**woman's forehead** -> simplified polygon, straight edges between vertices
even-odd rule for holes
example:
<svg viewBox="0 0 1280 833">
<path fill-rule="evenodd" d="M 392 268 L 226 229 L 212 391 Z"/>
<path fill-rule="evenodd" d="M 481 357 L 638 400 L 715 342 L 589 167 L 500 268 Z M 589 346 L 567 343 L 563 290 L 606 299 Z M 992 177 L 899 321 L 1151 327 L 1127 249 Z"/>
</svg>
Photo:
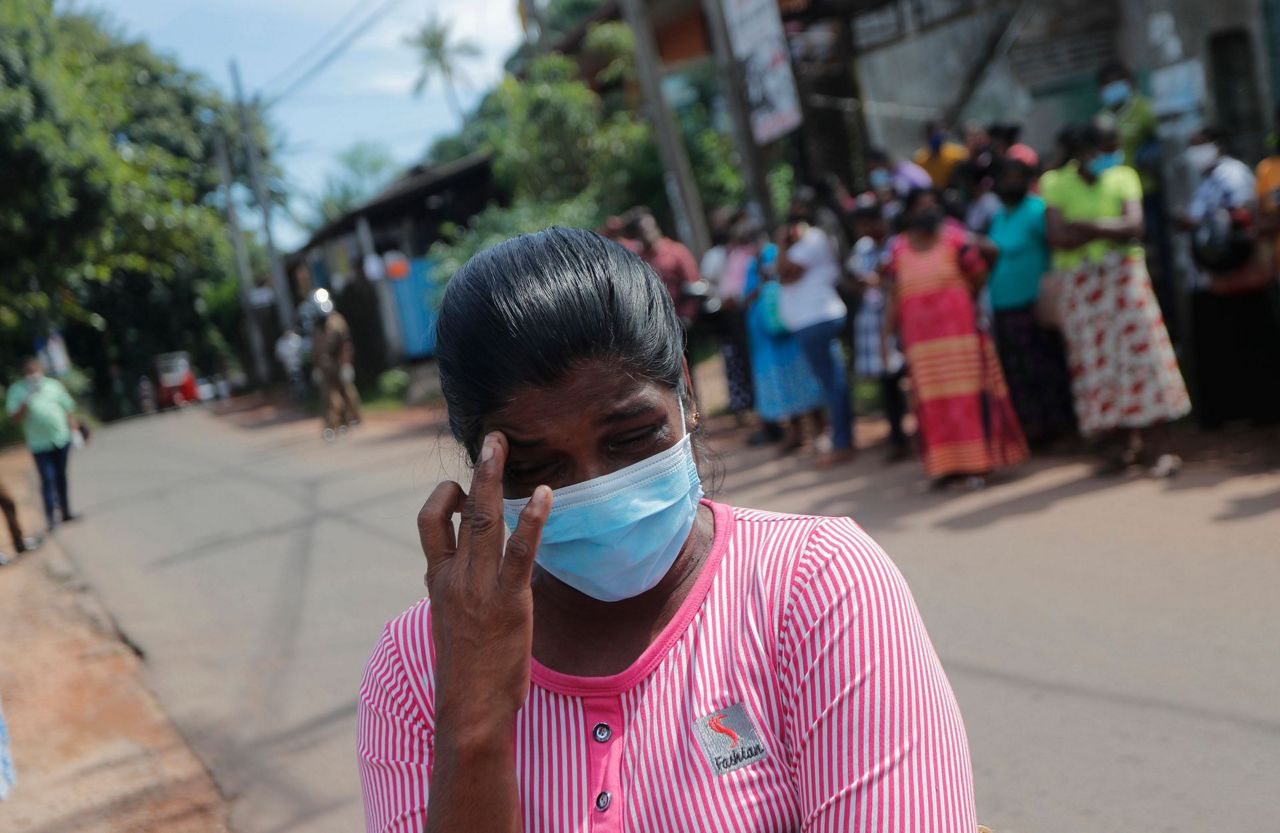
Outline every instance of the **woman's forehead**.
<svg viewBox="0 0 1280 833">
<path fill-rule="evenodd" d="M 572 368 L 552 384 L 540 386 L 528 385 L 518 388 L 505 406 L 493 415 L 490 421 L 494 428 L 505 426 L 522 432 L 569 423 L 595 423 L 621 419 L 663 406 L 674 398 L 674 391 L 661 384 L 637 375 L 618 362 L 602 359 L 582 363 Z"/>
</svg>

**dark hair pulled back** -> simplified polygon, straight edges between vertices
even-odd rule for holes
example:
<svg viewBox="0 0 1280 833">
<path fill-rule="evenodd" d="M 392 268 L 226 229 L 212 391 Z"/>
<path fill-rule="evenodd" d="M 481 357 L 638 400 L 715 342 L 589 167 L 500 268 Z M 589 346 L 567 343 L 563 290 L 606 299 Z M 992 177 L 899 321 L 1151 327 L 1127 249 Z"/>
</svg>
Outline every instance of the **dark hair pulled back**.
<svg viewBox="0 0 1280 833">
<path fill-rule="evenodd" d="M 579 364 L 595 359 L 615 360 L 625 372 L 679 390 L 683 377 L 683 333 L 667 290 L 648 266 L 627 249 L 588 230 L 556 227 L 505 241 L 472 257 L 448 282 L 437 326 L 437 360 L 452 433 L 475 461 L 484 434 L 483 420 L 509 403 L 519 388 L 551 386 Z"/>
</svg>

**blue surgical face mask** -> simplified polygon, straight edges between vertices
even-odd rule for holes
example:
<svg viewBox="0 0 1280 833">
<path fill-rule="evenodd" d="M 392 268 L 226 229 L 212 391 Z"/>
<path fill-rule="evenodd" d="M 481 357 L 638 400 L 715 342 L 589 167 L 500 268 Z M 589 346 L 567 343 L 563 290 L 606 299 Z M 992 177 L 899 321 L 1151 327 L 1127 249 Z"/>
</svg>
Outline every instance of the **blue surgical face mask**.
<svg viewBox="0 0 1280 833">
<path fill-rule="evenodd" d="M 1100 97 L 1104 106 L 1110 108 L 1119 107 L 1128 101 L 1132 93 L 1132 88 L 1129 82 L 1122 80 L 1117 80 L 1104 85 L 1100 91 Z"/>
<path fill-rule="evenodd" d="M 1099 177 L 1106 171 L 1112 168 L 1123 165 L 1125 161 L 1124 153 L 1120 149 L 1109 153 L 1099 154 L 1089 162 L 1089 171 L 1095 177 Z"/>
<path fill-rule="evenodd" d="M 892 176 L 889 171 L 883 168 L 877 168 L 869 172 L 868 177 L 870 187 L 874 190 L 878 191 L 887 189 L 891 186 L 892 180 Z"/>
<path fill-rule="evenodd" d="M 670 569 L 692 529 L 703 493 L 688 432 L 674 446 L 618 471 L 554 491 L 552 508 L 543 530 L 535 561 L 552 575 L 577 590 L 600 601 L 613 602 L 637 596 L 655 586 Z M 504 500 L 504 518 L 509 530 L 514 530 L 529 499 Z"/>
</svg>

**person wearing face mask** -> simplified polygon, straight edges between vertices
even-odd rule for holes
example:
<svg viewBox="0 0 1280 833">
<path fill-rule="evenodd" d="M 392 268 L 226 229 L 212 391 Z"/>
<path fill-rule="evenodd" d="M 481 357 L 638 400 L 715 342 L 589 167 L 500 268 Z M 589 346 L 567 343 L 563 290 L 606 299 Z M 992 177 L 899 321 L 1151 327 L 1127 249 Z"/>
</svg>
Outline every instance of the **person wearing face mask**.
<svg viewBox="0 0 1280 833">
<path fill-rule="evenodd" d="M 1032 448 L 1041 448 L 1076 431 L 1064 345 L 1060 334 L 1043 326 L 1035 313 L 1042 277 L 1051 270 L 1045 223 L 1046 206 L 1042 198 L 1029 192 L 1035 177 L 1032 167 L 1007 158 L 995 171 L 995 193 L 1002 203 L 992 220 L 989 238 L 997 253 L 988 283 L 996 346 L 1018 419 Z"/>
<path fill-rule="evenodd" d="M 885 275 L 894 241 L 883 208 L 874 194 L 867 193 L 856 199 L 853 220 L 857 239 L 847 263 L 847 270 L 854 278 L 859 297 L 854 318 L 853 358 L 855 374 L 861 379 L 875 382 L 879 389 L 881 407 L 890 430 L 888 462 L 897 462 L 910 457 L 909 441 L 903 424 L 908 409 L 902 385 L 906 374 L 905 360 L 892 334 L 885 332 L 885 318 L 889 288 Z"/>
<path fill-rule="evenodd" d="M 958 167 L 969 159 L 969 152 L 966 146 L 949 140 L 946 129 L 940 121 L 933 120 L 925 124 L 924 131 L 926 145 L 918 150 L 914 157 L 914 162 L 929 174 L 934 189 L 941 191 L 950 186 Z"/>
<path fill-rule="evenodd" d="M 48 530 L 54 529 L 59 521 L 72 521 L 77 519 L 70 506 L 67 473 L 67 465 L 74 433 L 80 430 L 74 400 L 59 380 L 45 377 L 40 360 L 31 356 L 24 363 L 24 377 L 10 386 L 6 396 L 6 411 L 12 420 L 21 424 L 26 442 L 34 457 L 41 484 L 41 489 Z"/>
<path fill-rule="evenodd" d="M 823 388 L 830 428 L 830 449 L 823 451 L 815 464 L 821 469 L 851 461 L 855 455 L 850 387 L 842 348 L 847 308 L 836 288 L 841 276 L 838 245 L 824 229 L 816 223 L 817 205 L 812 190 L 801 187 L 793 196 L 788 223 L 777 234 L 779 281 L 781 285 L 780 308 L 782 322 L 795 337 L 811 369 Z"/>
<path fill-rule="evenodd" d="M 932 179 L 925 170 L 913 162 L 905 160 L 896 160 L 888 153 L 882 149 L 872 148 L 865 153 L 865 162 L 868 173 L 868 184 L 883 204 L 903 198 L 914 189 L 931 187 Z"/>
<path fill-rule="evenodd" d="M 1157 132 L 1158 120 L 1152 100 L 1138 90 L 1132 72 L 1122 62 L 1110 62 L 1102 67 L 1098 75 L 1099 93 L 1102 106 L 1097 117 L 1114 125 L 1124 164 L 1139 172 L 1143 192 L 1143 213 L 1149 275 L 1171 334 L 1177 338 L 1178 306 L 1175 296 L 1172 224 L 1163 189 L 1161 142 Z"/>
<path fill-rule="evenodd" d="M 1141 181 L 1135 169 L 1115 162 L 1116 134 L 1101 123 L 1074 130 L 1062 144 L 1073 156 L 1064 166 L 1041 179 L 1041 193 L 1046 204 L 1047 238 L 1053 253 L 1053 278 L 1061 289 L 1059 315 L 1068 353 L 1077 422 L 1083 436 L 1097 441 L 1107 456 L 1098 473 L 1119 473 L 1128 467 L 1153 462 L 1152 475 L 1166 477 L 1177 473 L 1181 462 L 1173 453 L 1152 454 L 1148 435 L 1151 428 L 1187 415 L 1191 405 L 1147 271 L 1142 239 L 1144 231 Z"/>
<path fill-rule="evenodd" d="M 555 228 L 505 242 L 472 258 L 449 282 L 439 316 L 438 361 L 451 429 L 474 467 L 469 492 L 453 481 L 437 486 L 417 521 L 427 565 L 428 597 L 385 626 L 358 687 L 357 749 L 368 831 L 732 830 L 741 833 L 805 829 L 846 830 L 855 818 L 892 818 L 903 829 L 966 833 L 975 830 L 971 764 L 958 707 L 902 577 L 878 546 L 850 519 L 793 516 L 731 507 L 704 498 L 700 473 L 700 425 L 674 304 L 657 277 L 634 254 L 587 231 Z"/>
<path fill-rule="evenodd" d="M 1280 378 L 1280 331 L 1275 282 L 1267 272 L 1264 246 L 1259 246 L 1255 176 L 1249 167 L 1223 150 L 1221 132 L 1208 126 L 1192 136 L 1185 157 L 1188 167 L 1202 178 L 1180 223 L 1192 236 L 1192 250 L 1203 273 L 1191 293 L 1191 324 L 1195 365 L 1197 419 L 1203 428 L 1214 429 L 1233 419 L 1247 419 L 1261 423 L 1280 421 L 1280 386 L 1260 382 Z"/>
<path fill-rule="evenodd" d="M 915 401 L 919 443 L 926 473 L 939 487 L 961 480 L 970 488 L 982 488 L 989 473 L 1023 461 L 1029 454 L 992 343 L 979 327 L 975 296 L 978 286 L 965 262 L 975 243 L 969 234 L 946 224 L 938 197 L 931 189 L 912 192 L 904 206 L 905 231 L 893 245 L 889 269 L 893 278 L 889 308 L 886 314 L 886 333 L 896 333 L 906 359 Z"/>
</svg>

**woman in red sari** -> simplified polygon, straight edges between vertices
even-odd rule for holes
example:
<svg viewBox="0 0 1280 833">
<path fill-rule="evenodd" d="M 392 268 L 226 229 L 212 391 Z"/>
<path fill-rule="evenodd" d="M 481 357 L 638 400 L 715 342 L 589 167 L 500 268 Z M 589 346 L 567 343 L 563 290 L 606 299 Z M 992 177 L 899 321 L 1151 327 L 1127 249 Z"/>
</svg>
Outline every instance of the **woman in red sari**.
<svg viewBox="0 0 1280 833">
<path fill-rule="evenodd" d="M 969 256 L 977 255 L 966 232 L 944 223 L 944 215 L 935 192 L 921 189 L 908 196 L 903 212 L 907 230 L 897 239 L 892 252 L 893 289 L 886 330 L 899 329 L 914 393 L 919 439 L 926 473 L 940 485 L 962 478 L 970 488 L 981 488 L 990 472 L 1022 461 L 1029 455 L 990 337 L 979 327 L 974 299 L 975 281 L 967 277 Z"/>
</svg>

